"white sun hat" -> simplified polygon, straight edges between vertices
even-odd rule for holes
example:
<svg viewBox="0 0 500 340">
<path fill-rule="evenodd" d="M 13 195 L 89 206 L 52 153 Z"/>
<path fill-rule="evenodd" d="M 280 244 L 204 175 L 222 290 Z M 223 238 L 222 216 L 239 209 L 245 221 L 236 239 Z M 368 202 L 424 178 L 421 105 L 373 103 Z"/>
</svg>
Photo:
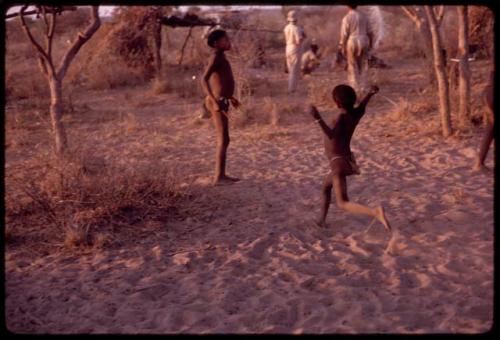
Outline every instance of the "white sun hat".
<svg viewBox="0 0 500 340">
<path fill-rule="evenodd" d="M 290 10 L 287 15 L 287 21 L 293 21 L 291 22 L 297 21 L 297 14 L 295 10 Z"/>
</svg>

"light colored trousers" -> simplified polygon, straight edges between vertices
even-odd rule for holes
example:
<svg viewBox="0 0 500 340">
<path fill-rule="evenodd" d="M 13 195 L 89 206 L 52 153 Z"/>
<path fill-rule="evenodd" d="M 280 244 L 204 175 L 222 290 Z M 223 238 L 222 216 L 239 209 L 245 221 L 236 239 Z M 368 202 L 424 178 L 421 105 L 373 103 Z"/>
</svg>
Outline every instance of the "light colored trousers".
<svg viewBox="0 0 500 340">
<path fill-rule="evenodd" d="M 300 48 L 295 49 L 286 51 L 286 59 L 289 75 L 288 88 L 288 92 L 291 93 L 295 92 L 301 72 L 301 65 L 302 53 Z"/>
<path fill-rule="evenodd" d="M 348 78 L 350 84 L 359 96 L 361 92 L 364 92 L 367 88 L 368 57 L 369 47 L 369 38 L 365 35 L 358 35 L 354 36 L 350 36 L 347 42 L 346 51 Z"/>
</svg>

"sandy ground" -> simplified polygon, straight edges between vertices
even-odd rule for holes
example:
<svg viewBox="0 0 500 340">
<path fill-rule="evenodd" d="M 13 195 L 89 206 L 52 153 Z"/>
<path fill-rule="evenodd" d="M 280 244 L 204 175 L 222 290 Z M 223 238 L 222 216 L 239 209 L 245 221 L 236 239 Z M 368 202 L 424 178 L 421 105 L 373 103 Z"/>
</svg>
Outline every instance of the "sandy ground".
<svg viewBox="0 0 500 340">
<path fill-rule="evenodd" d="M 319 129 L 304 112 L 298 112 L 294 122 L 284 127 L 263 126 L 232 130 L 228 161 L 228 174 L 243 178 L 239 184 L 215 187 L 206 184 L 212 171 L 215 140 L 210 122 L 193 123 L 195 104 L 171 106 L 169 96 L 159 96 L 158 101 L 146 107 L 128 108 L 140 112 L 136 128 L 144 134 L 136 134 L 132 142 L 126 134 L 94 136 L 114 142 L 114 152 L 123 153 L 123 160 L 144 159 L 160 154 L 156 161 L 175 165 L 202 195 L 196 198 L 197 205 L 215 207 L 180 221 L 173 221 L 160 232 L 119 249 L 97 250 L 83 255 L 64 252 L 26 261 L 12 253 L 6 252 L 5 311 L 8 330 L 22 333 L 430 333 L 475 333 L 490 330 L 493 317 L 493 173 L 473 173 L 470 169 L 480 135 L 444 140 L 434 131 L 423 131 L 410 122 L 403 128 L 388 118 L 389 103 L 379 96 L 374 99 L 351 142 L 363 174 L 348 178 L 348 189 L 351 200 L 370 205 L 383 204 L 398 236 L 393 255 L 384 252 L 391 236 L 376 222 L 366 234 L 371 218 L 349 215 L 332 204 L 328 219 L 329 229 L 319 229 L 310 222 L 318 214 L 322 179 L 328 170 Z M 102 107 L 116 101 L 116 93 L 94 95 L 89 107 Z M 150 154 L 143 148 L 134 148 L 134 144 L 151 145 Z M 306 92 L 288 100 L 299 104 Z M 492 149 L 485 164 L 493 168 Z M 284 76 L 279 86 L 286 86 Z"/>
</svg>

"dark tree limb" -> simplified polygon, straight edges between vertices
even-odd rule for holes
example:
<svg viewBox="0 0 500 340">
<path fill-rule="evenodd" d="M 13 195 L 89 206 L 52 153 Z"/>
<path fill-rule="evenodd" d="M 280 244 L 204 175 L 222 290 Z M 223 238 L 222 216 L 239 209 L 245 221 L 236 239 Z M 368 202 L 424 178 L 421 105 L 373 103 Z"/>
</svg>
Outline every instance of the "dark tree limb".
<svg viewBox="0 0 500 340">
<path fill-rule="evenodd" d="M 62 9 L 56 9 L 48 8 L 46 9 L 46 13 L 51 13 L 58 14 L 62 11 L 74 11 L 78 8 L 75 6 L 63 6 Z M 6 15 L 5 14 L 5 19 L 8 19 L 13 18 L 17 16 L 20 16 L 20 12 L 15 12 L 17 13 L 13 13 Z M 24 15 L 30 15 L 37 14 L 40 12 L 37 10 L 31 10 L 26 12 L 25 11 Z"/>
<path fill-rule="evenodd" d="M 187 14 L 182 18 L 175 16 L 163 17 L 160 21 L 161 24 L 172 27 L 184 27 L 205 26 L 216 26 L 216 21 L 209 19 L 204 19 L 200 18 L 196 15 L 191 14 Z"/>
<path fill-rule="evenodd" d="M 184 51 L 188 41 L 192 34 L 193 26 L 189 28 L 189 31 L 185 39 L 181 49 L 179 58 L 178 65 L 181 65 L 182 63 L 183 58 L 184 54 Z"/>
<path fill-rule="evenodd" d="M 54 75 L 55 73 L 53 63 L 50 57 L 36 40 L 33 36 L 29 28 L 26 23 L 24 16 L 25 16 L 25 11 L 28 6 L 24 5 L 21 9 L 20 14 L 19 16 L 21 21 L 21 25 L 23 29 L 27 35 L 33 46 L 35 47 L 39 54 L 40 58 L 44 60 L 43 67 L 44 70 L 47 71 L 47 64 L 50 68 L 50 70 Z"/>
<path fill-rule="evenodd" d="M 56 18 L 57 18 L 55 14 L 52 14 L 52 16 L 49 29 L 48 28 L 47 40 L 48 50 L 47 52 L 50 58 L 52 59 L 52 48 L 53 38 L 55 30 L 56 22 Z"/>
</svg>

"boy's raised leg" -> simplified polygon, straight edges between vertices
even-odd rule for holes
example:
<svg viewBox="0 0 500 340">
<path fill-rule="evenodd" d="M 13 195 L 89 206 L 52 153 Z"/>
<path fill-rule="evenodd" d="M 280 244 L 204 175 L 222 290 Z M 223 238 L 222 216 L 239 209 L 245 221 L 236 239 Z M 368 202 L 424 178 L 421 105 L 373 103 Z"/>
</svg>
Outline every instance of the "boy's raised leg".
<svg viewBox="0 0 500 340">
<path fill-rule="evenodd" d="M 380 207 L 373 209 L 369 207 L 349 201 L 347 194 L 347 190 L 346 177 L 341 175 L 333 175 L 333 186 L 335 193 L 337 205 L 342 209 L 349 212 L 358 214 L 362 214 L 370 216 L 376 218 L 389 230 L 391 230 L 390 225 L 386 218 L 384 211 L 382 207 Z"/>
</svg>

